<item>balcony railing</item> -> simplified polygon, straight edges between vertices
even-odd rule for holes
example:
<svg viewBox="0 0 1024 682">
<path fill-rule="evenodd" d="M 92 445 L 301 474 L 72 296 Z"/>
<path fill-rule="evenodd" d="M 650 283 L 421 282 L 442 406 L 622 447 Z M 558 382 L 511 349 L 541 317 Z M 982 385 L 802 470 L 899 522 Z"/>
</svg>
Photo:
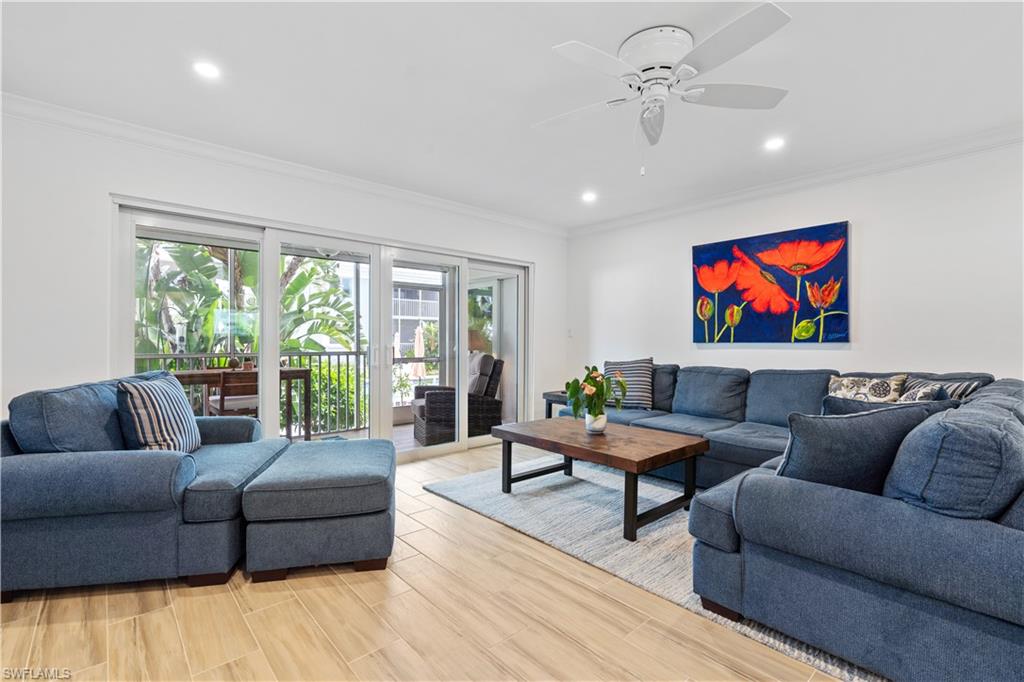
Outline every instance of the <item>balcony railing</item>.
<svg viewBox="0 0 1024 682">
<path fill-rule="evenodd" d="M 344 351 L 326 351 L 320 352 L 288 351 L 281 354 L 281 366 L 286 367 L 305 367 L 311 370 L 311 428 L 313 436 L 324 436 L 368 428 L 369 373 L 366 352 Z M 246 362 L 258 363 L 256 354 L 236 354 L 211 353 L 207 354 L 136 354 L 136 371 L 140 372 L 163 369 L 173 372 L 190 370 L 227 368 L 232 357 L 238 358 L 239 366 Z M 281 385 L 281 430 L 285 430 L 286 400 L 292 400 L 292 433 L 302 433 L 302 406 L 303 388 L 300 381 L 293 381 L 289 397 L 285 381 Z M 184 387 L 196 414 L 202 414 L 210 393 L 205 386 L 193 385 Z"/>
<path fill-rule="evenodd" d="M 420 319 L 439 319 L 439 301 L 419 300 L 393 299 L 393 316 L 398 317 Z"/>
<path fill-rule="evenodd" d="M 366 352 L 344 351 L 309 352 L 305 351 L 288 351 L 281 354 L 281 365 L 287 367 L 305 367 L 311 370 L 311 417 L 312 435 L 321 437 L 369 428 L 369 386 L 368 357 Z M 256 354 L 193 353 L 189 354 L 136 354 L 136 372 L 156 370 L 178 371 L 227 368 L 233 356 L 240 365 L 251 361 L 255 367 L 258 359 Z M 438 384 L 440 357 L 399 357 L 393 361 L 405 381 L 394 375 L 392 382 L 392 404 L 397 406 L 410 404 L 414 385 Z M 294 381 L 291 388 L 293 433 L 302 433 L 302 406 L 303 388 L 300 381 Z M 185 390 L 197 415 L 203 414 L 210 394 L 206 386 L 186 385 Z M 281 429 L 285 430 L 287 387 L 282 381 L 280 397 Z M 412 377 L 409 365 L 423 363 L 426 376 Z M 404 394 L 399 388 L 407 388 Z"/>
</svg>

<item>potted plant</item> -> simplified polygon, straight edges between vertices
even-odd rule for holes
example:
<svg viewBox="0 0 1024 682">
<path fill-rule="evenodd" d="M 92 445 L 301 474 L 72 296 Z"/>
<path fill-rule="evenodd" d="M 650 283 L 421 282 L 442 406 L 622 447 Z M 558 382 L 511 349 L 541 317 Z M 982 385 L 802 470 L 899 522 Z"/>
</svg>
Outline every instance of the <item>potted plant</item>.
<svg viewBox="0 0 1024 682">
<path fill-rule="evenodd" d="M 585 367 L 586 372 L 582 379 L 575 379 L 566 383 L 567 403 L 572 409 L 574 417 L 578 418 L 581 412 L 585 412 L 585 427 L 587 432 L 597 434 L 603 433 L 607 424 L 606 405 L 609 401 L 614 403 L 616 409 L 621 408 L 622 402 L 626 394 L 626 385 L 621 372 L 615 372 L 614 378 L 605 377 L 596 366 Z"/>
</svg>

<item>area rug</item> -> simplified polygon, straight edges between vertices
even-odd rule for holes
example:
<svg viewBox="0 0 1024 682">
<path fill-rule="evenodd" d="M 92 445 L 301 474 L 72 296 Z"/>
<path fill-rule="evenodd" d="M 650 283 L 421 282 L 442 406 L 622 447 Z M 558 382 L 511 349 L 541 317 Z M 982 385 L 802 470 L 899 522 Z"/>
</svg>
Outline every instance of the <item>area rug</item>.
<svg viewBox="0 0 1024 682">
<path fill-rule="evenodd" d="M 424 485 L 425 489 L 519 531 L 768 646 L 837 678 L 858 681 L 883 679 L 848 662 L 752 621 L 733 622 L 704 610 L 697 595 L 692 592 L 691 565 L 692 538 L 687 530 L 688 512 L 681 510 L 639 530 L 637 542 L 627 542 L 622 536 L 623 474 L 617 470 L 577 461 L 572 477 L 549 475 L 513 484 L 513 495 L 500 494 L 500 468 Z M 645 476 L 638 487 L 639 508 L 643 510 L 679 495 L 682 485 Z M 561 457 L 543 457 L 523 464 L 524 470 L 561 462 Z"/>
</svg>

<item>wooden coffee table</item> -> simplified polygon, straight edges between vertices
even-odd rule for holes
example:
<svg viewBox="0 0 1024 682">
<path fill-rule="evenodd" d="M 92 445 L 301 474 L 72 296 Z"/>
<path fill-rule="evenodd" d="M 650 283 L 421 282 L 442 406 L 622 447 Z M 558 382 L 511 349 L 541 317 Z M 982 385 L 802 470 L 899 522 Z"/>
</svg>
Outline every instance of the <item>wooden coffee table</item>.
<svg viewBox="0 0 1024 682">
<path fill-rule="evenodd" d="M 502 440 L 502 493 L 510 493 L 512 483 L 554 473 L 571 476 L 573 459 L 600 464 L 623 471 L 625 476 L 623 523 L 623 538 L 635 542 L 638 528 L 653 522 L 680 508 L 688 509 L 695 492 L 696 462 L 698 456 L 710 448 L 705 438 L 609 423 L 604 434 L 594 435 L 586 433 L 582 420 L 564 417 L 493 426 L 491 435 Z M 685 466 L 684 494 L 641 513 L 637 510 L 638 476 L 660 467 L 682 461 Z M 512 443 L 519 443 L 563 455 L 564 462 L 512 475 Z"/>
</svg>

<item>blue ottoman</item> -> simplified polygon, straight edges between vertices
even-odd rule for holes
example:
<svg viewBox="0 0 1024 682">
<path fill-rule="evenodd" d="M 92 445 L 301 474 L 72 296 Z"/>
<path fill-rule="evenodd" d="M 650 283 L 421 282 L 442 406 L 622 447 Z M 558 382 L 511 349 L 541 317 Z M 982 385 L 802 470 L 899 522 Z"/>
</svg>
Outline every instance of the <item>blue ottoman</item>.
<svg viewBox="0 0 1024 682">
<path fill-rule="evenodd" d="M 284 579 L 290 567 L 354 562 L 356 570 L 377 570 L 385 567 L 393 547 L 395 516 L 395 448 L 389 440 L 345 440 L 295 442 L 267 468 L 245 487 L 242 498 L 243 513 L 248 523 L 246 529 L 246 568 L 254 582 Z"/>
</svg>

